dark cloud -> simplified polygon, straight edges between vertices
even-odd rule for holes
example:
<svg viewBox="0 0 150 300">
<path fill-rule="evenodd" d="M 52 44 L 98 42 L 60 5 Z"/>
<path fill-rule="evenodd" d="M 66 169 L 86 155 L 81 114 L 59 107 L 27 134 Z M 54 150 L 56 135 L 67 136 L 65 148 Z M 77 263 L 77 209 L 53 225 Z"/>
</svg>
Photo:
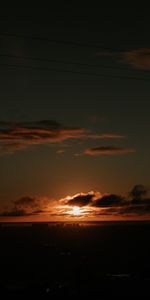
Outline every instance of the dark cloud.
<svg viewBox="0 0 150 300">
<path fill-rule="evenodd" d="M 20 197 L 22 198 L 16 200 L 15 202 L 14 200 L 14 204 L 17 209 L 22 209 L 20 208 L 26 209 L 30 209 L 28 208 L 32 209 L 39 208 L 41 205 L 41 203 L 38 198 L 35 197 L 25 196 L 24 197 Z"/>
<path fill-rule="evenodd" d="M 118 155 L 123 154 L 134 153 L 136 150 L 132 148 L 125 147 L 109 146 L 99 146 L 101 147 L 90 148 L 85 150 L 84 153 L 88 155 Z"/>
<path fill-rule="evenodd" d="M 49 143 L 56 143 L 64 141 L 68 139 L 77 139 L 82 137 L 86 135 L 86 130 L 83 128 L 68 127 L 61 124 L 55 121 L 49 120 L 43 120 L 36 122 L 18 122 L 14 123 L 8 122 L 0 122 L 0 148 L 1 152 L 7 152 L 9 153 L 24 149 L 32 145 L 35 145 Z"/>
<path fill-rule="evenodd" d="M 32 210 L 28 211 L 27 209 L 11 208 L 9 209 L 11 210 L 8 210 L 0 212 L 0 217 L 16 217 L 31 216 L 40 215 L 45 214 L 45 211 L 43 210 Z M 48 211 L 47 213 L 49 213 Z"/>
<path fill-rule="evenodd" d="M 11 210 L 10 208 L 10 210 L 2 212 L 0 212 L 0 217 L 17 217 L 26 216 L 31 215 L 25 211 L 26 210 L 20 209 L 13 209 Z"/>
<path fill-rule="evenodd" d="M 143 185 L 140 184 L 136 185 L 135 185 L 130 192 L 129 195 L 132 199 L 132 201 L 136 203 L 137 202 L 141 200 L 142 198 L 142 197 L 146 196 L 147 192 L 148 194 L 148 189 Z"/>
<path fill-rule="evenodd" d="M 46 212 L 50 202 L 48 198 L 44 198 L 27 196 L 24 196 L 12 202 L 11 208 L 0 212 L 0 216 L 14 217 L 25 216 L 36 215 L 41 214 Z"/>
<path fill-rule="evenodd" d="M 82 206 L 80 207 L 88 205 L 92 202 L 94 195 L 95 194 L 90 193 L 92 194 L 88 193 L 90 194 L 81 194 L 76 196 L 71 199 L 66 203 L 67 205 L 76 206 Z"/>
<path fill-rule="evenodd" d="M 110 215 L 117 216 L 125 216 L 129 217 L 133 216 L 134 217 L 139 216 L 150 215 L 150 199 L 148 198 L 141 198 L 141 194 L 140 193 L 140 198 L 131 200 L 123 198 L 122 196 L 114 195 L 103 196 L 103 197 L 93 202 L 93 206 L 100 208 L 103 208 L 98 211 L 95 212 L 96 215 L 107 215 L 112 216 Z M 143 192 L 142 195 L 143 197 L 146 193 L 144 195 L 144 186 L 142 185 L 136 185 L 133 189 Z"/>
<path fill-rule="evenodd" d="M 49 198 L 43 197 L 36 197 L 28 196 L 24 196 L 18 199 L 13 202 L 14 208 L 17 210 L 23 210 L 27 212 L 28 213 L 35 213 L 41 211 L 43 211 L 47 209 L 48 206 L 49 208 L 50 202 Z"/>
<path fill-rule="evenodd" d="M 136 192 L 136 196 L 138 196 L 138 200 L 125 198 L 121 195 L 112 194 L 106 195 L 101 196 L 99 193 L 93 193 L 95 192 L 75 196 L 65 202 L 65 205 L 86 207 L 86 209 L 90 208 L 91 209 L 93 210 L 89 210 L 89 215 L 92 215 L 96 217 L 101 216 L 112 216 L 117 217 L 121 216 L 126 217 L 134 217 L 139 216 L 143 217 L 145 215 L 150 215 L 150 199 L 148 198 L 143 198 L 146 194 L 147 193 L 147 189 L 142 185 L 135 185 L 137 186 L 133 187 L 132 192 Z"/>
<path fill-rule="evenodd" d="M 106 207 L 119 206 L 124 205 L 125 201 L 123 197 L 119 195 L 111 194 L 109 195 L 105 195 L 102 197 L 94 201 L 93 201 L 92 205 L 96 207 Z"/>
<path fill-rule="evenodd" d="M 116 216 L 114 215 L 119 216 L 120 214 L 120 207 L 115 207 L 115 206 L 113 207 L 108 207 L 102 208 L 96 211 L 95 210 L 95 215 L 98 216 Z"/>
<path fill-rule="evenodd" d="M 150 215 L 150 199 L 145 199 L 143 203 L 136 204 L 134 203 L 133 205 L 133 203 L 119 210 L 118 213 L 121 215 L 130 215 L 139 216 L 146 215 Z"/>
<path fill-rule="evenodd" d="M 95 216 L 112 216 L 121 217 L 119 216 L 128 217 L 139 217 L 150 216 L 150 199 L 145 199 L 143 202 L 143 203 L 136 204 L 128 201 L 127 200 L 122 203 L 123 204 L 108 206 L 99 206 L 99 208 L 98 210 L 94 212 Z"/>
</svg>

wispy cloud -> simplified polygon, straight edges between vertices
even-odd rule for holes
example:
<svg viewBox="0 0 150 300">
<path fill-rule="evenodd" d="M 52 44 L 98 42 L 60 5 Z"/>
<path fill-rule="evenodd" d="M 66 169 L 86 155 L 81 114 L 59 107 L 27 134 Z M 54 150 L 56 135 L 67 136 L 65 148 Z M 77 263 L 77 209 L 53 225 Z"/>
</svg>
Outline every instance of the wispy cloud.
<svg viewBox="0 0 150 300">
<path fill-rule="evenodd" d="M 56 153 L 58 154 L 62 154 L 65 153 L 65 149 L 59 149 L 59 151 L 58 149 Z"/>
<path fill-rule="evenodd" d="M 113 133 L 104 133 L 100 134 L 92 134 L 88 136 L 89 138 L 94 139 L 122 139 L 126 138 L 126 136 L 121 134 Z"/>
<path fill-rule="evenodd" d="M 39 215 L 49 211 L 51 208 L 51 202 L 49 198 L 45 197 L 24 196 L 12 202 L 9 208 L 4 210 L 1 209 L 0 216 L 3 217 L 19 217 L 24 216 Z"/>
<path fill-rule="evenodd" d="M 6 153 L 6 152 L 10 153 L 27 148 L 32 145 L 36 145 L 50 143 L 57 143 L 62 142 L 68 139 L 77 139 L 81 138 L 86 135 L 86 131 L 84 128 L 68 127 L 61 124 L 55 121 L 49 120 L 42 120 L 44 121 L 32 122 L 18 122 L 14 123 L 8 122 L 0 122 L 0 151 Z"/>
<path fill-rule="evenodd" d="M 43 121 L 31 122 L 14 122 L 16 123 L 8 122 L 0 122 L 0 153 L 6 154 L 10 154 L 18 151 L 26 149 L 33 145 L 52 144 L 58 144 L 67 140 L 72 139 L 83 139 L 81 140 L 90 139 L 122 139 L 126 136 L 118 133 L 99 133 L 91 132 L 89 129 L 78 127 L 65 126 L 55 121 L 49 120 L 41 120 Z M 60 154 L 64 152 L 62 148 L 56 152 Z"/>
<path fill-rule="evenodd" d="M 84 153 L 84 154 L 91 155 L 118 155 L 132 153 L 136 152 L 136 150 L 132 148 L 125 147 L 109 146 L 99 146 L 101 147 L 90 148 L 85 150 Z"/>
<path fill-rule="evenodd" d="M 143 70 L 150 70 L 150 48 L 139 48 L 137 49 L 132 49 L 128 51 L 116 52 L 101 52 L 97 53 L 97 56 L 102 56 L 111 57 L 115 58 L 118 62 L 127 64 L 131 66 L 136 69 Z"/>
<path fill-rule="evenodd" d="M 150 48 L 140 48 L 142 49 L 131 50 L 123 53 L 122 56 L 123 62 L 125 62 L 134 67 L 135 68 L 143 70 L 150 70 Z"/>
</svg>

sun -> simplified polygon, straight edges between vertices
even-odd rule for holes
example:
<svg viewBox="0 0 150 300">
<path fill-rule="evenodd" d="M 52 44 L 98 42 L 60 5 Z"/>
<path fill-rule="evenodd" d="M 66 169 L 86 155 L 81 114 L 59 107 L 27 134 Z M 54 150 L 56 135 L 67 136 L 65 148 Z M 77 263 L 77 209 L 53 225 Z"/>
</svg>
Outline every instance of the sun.
<svg viewBox="0 0 150 300">
<path fill-rule="evenodd" d="M 73 214 L 71 215 L 77 216 L 81 215 L 81 211 L 80 207 L 76 206 L 75 205 L 72 209 L 71 213 Z"/>
</svg>

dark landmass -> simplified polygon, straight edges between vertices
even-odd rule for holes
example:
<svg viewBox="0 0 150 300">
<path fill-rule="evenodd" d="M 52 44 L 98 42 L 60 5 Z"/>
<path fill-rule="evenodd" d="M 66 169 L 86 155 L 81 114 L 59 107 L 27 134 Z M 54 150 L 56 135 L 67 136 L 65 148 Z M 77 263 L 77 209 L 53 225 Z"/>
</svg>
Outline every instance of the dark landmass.
<svg viewBox="0 0 150 300">
<path fill-rule="evenodd" d="M 0 295 L 3 295 L 3 299 L 8 296 L 19 296 L 21 300 L 24 297 L 35 297 L 39 296 L 42 299 L 61 299 L 64 297 L 67 299 L 109 299 L 114 297 L 117 299 L 139 298 L 144 299 L 149 299 L 150 295 L 150 291 L 149 287 L 150 281 L 150 222 L 120 222 L 60 223 L 50 223 L 1 223 L 0 230 L 0 250 L 1 264 Z"/>
</svg>

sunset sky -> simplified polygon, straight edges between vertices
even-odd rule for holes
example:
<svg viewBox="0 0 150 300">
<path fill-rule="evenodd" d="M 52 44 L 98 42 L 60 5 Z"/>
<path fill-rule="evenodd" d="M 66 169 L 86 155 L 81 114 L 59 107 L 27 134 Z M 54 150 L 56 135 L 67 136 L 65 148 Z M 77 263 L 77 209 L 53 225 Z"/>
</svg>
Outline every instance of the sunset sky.
<svg viewBox="0 0 150 300">
<path fill-rule="evenodd" d="M 126 216 L 132 218 L 149 218 L 150 206 L 148 191 L 150 183 L 150 141 L 149 137 L 150 129 L 150 46 L 148 16 L 138 8 L 136 14 L 131 11 L 127 15 L 117 14 L 114 10 L 108 11 L 104 9 L 97 14 L 88 9 L 88 14 L 68 7 L 58 11 L 40 14 L 40 9 L 35 13 L 26 9 L 22 12 L 15 10 L 15 14 L 8 15 L 6 8 L 0 18 L 0 79 L 1 83 L 0 96 L 1 107 L 0 112 L 0 220 L 25 220 L 30 219 L 43 220 L 64 219 L 68 216 L 75 218 L 95 219 L 120 218 Z M 137 196 L 129 192 L 137 185 Z M 74 205 L 69 201 L 75 198 Z M 72 211 L 73 207 L 79 208 Z"/>
</svg>

